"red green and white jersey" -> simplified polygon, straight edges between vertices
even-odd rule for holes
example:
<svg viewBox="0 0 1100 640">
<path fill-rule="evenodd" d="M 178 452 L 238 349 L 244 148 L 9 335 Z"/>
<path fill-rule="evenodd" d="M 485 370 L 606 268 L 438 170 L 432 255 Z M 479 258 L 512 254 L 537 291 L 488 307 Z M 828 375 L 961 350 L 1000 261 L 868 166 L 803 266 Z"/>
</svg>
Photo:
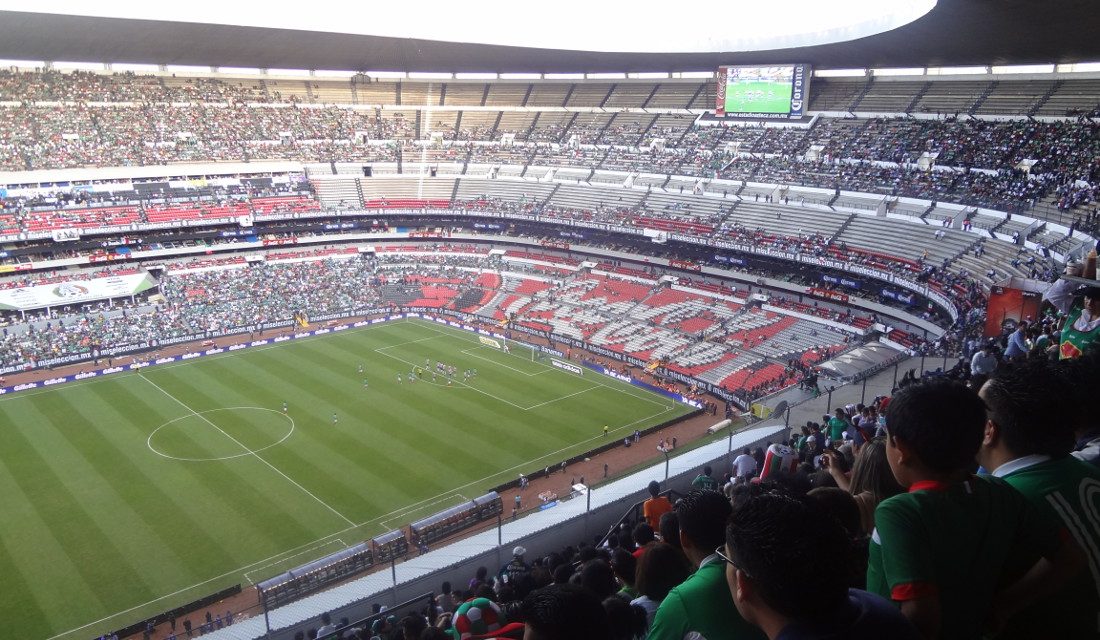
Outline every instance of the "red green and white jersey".
<svg viewBox="0 0 1100 640">
<path fill-rule="evenodd" d="M 1083 308 L 1081 304 L 1077 304 L 1071 310 L 1061 331 L 1059 347 L 1059 355 L 1061 359 L 1070 359 L 1080 357 L 1088 346 L 1100 340 L 1100 319 L 1092 319 L 1088 321 L 1082 317 Z"/>
<path fill-rule="evenodd" d="M 898 602 L 937 596 L 941 610 L 940 639 L 980 637 L 995 593 L 1008 581 L 1020 576 L 1007 574 L 1011 567 L 1023 572 L 1023 559 L 1033 559 L 1053 553 L 1060 544 L 1057 530 L 1049 520 L 1042 517 L 1025 497 L 999 478 L 971 477 L 967 481 L 949 484 L 922 482 L 911 485 L 909 492 L 884 500 L 875 511 L 875 526 L 869 550 L 867 590 Z"/>
<path fill-rule="evenodd" d="M 1002 478 L 1026 497 L 1042 515 L 1066 530 L 1073 537 L 1088 559 L 1088 567 L 1058 593 L 1026 610 L 1009 623 L 1004 638 L 1032 638 L 1045 637 L 1072 638 L 1097 638 L 1100 634 L 1100 508 L 1100 468 L 1070 456 L 1053 460 L 1043 456 L 1031 456 L 1009 462 L 993 471 L 994 475 Z"/>
</svg>

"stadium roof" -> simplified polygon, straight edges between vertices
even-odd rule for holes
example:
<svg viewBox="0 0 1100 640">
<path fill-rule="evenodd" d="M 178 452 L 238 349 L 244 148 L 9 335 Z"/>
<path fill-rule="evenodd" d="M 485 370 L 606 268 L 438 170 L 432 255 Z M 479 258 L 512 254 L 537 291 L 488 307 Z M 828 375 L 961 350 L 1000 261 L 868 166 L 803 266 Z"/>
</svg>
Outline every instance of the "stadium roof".
<svg viewBox="0 0 1100 640">
<path fill-rule="evenodd" d="M 641 72 L 707 70 L 729 63 L 809 62 L 820 68 L 899 67 L 1081 62 L 1100 60 L 1100 14 L 1092 0 L 940 0 L 930 12 L 910 23 L 887 32 L 838 43 L 836 36 L 818 39 L 832 44 L 756 51 L 684 53 L 586 51 L 449 42 L 409 37 L 391 37 L 293 29 L 7 11 L 0 11 L 0 59 L 146 63 L 235 67 L 462 72 Z M 698 6 L 683 10 L 667 4 L 650 18 L 660 24 L 675 18 L 690 26 L 706 22 L 733 23 L 740 17 L 735 5 Z M 520 17 L 544 34 L 538 12 L 528 10 Z M 475 12 L 484 8 L 471 2 L 466 11 Z M 578 9 L 577 20 L 585 20 L 586 13 Z M 561 47 L 574 45 L 563 37 Z M 289 13 L 309 12 L 300 7 Z"/>
</svg>

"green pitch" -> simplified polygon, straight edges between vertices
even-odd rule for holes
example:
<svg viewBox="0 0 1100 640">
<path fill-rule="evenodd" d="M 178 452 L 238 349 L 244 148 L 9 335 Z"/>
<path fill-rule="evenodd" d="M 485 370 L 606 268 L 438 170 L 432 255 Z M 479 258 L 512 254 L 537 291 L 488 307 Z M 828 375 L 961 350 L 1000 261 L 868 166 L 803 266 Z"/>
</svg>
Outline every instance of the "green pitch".
<svg viewBox="0 0 1100 640">
<path fill-rule="evenodd" d="M 238 583 L 247 585 L 482 494 L 493 486 L 641 428 L 685 414 L 690 408 L 589 371 L 580 377 L 532 360 L 529 350 L 516 348 L 509 354 L 481 345 L 472 334 L 422 321 L 402 321 L 100 378 L 0 399 L 0 570 L 4 583 L 0 609 L 6 638 L 90 638 Z M 451 386 L 426 371 L 420 381 L 408 382 L 407 373 L 427 360 L 455 365 L 460 372 Z M 477 376 L 464 384 L 462 370 L 477 369 Z"/>
<path fill-rule="evenodd" d="M 780 82 L 756 81 L 729 84 L 726 89 L 725 104 L 725 110 L 727 114 L 740 113 L 764 113 L 785 114 L 790 112 L 792 89 L 790 81 Z"/>
</svg>

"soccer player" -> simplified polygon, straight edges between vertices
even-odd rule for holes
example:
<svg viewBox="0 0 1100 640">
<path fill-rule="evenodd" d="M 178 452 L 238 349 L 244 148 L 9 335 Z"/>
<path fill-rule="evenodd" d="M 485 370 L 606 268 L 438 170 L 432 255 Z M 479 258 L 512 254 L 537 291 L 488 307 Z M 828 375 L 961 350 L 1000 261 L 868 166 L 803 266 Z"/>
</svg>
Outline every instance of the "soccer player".
<svg viewBox="0 0 1100 640">
<path fill-rule="evenodd" d="M 1045 360 L 1032 361 L 1019 366 L 1001 367 L 982 387 L 979 394 L 989 410 L 979 457 L 982 466 L 995 477 L 1002 478 L 1030 500 L 1036 509 L 1059 527 L 1069 531 L 1081 549 L 1092 550 L 1088 555 L 1089 571 L 1082 571 L 1061 590 L 1040 601 L 1011 620 L 1000 638 L 1035 638 L 1039 637 L 1100 638 L 1097 615 L 1100 605 L 1097 582 L 1100 578 L 1100 537 L 1095 516 L 1095 501 L 1089 497 L 1100 485 L 1100 468 L 1069 455 L 1074 443 L 1073 399 L 1056 375 L 1051 363 Z"/>
<path fill-rule="evenodd" d="M 402 381 L 402 377 L 400 373 L 397 373 L 396 376 L 397 382 L 400 384 Z"/>
<path fill-rule="evenodd" d="M 989 620 L 1003 620 L 1028 604 L 1027 599 L 1047 589 L 1056 588 L 1081 565 L 1074 545 L 1060 542 L 1057 530 L 1023 496 L 1001 479 L 971 475 L 969 471 L 982 444 L 987 408 L 971 390 L 944 379 L 907 386 L 895 395 L 887 410 L 887 461 L 896 479 L 909 492 L 891 497 L 878 505 L 869 553 L 866 590 L 899 603 L 902 612 L 925 638 L 980 638 Z M 1041 556 L 1045 558 L 1031 567 L 1029 563 Z"/>
<path fill-rule="evenodd" d="M 363 388 L 366 389 L 368 388 L 368 380 L 364 378 L 363 381 Z"/>
<path fill-rule="evenodd" d="M 361 362 L 358 366 L 358 372 L 359 374 L 363 374 L 364 372 L 364 366 Z"/>
<path fill-rule="evenodd" d="M 289 413 L 288 412 L 288 404 L 285 400 L 282 404 L 282 412 L 285 414 Z"/>
<path fill-rule="evenodd" d="M 606 437 L 609 433 L 609 426 L 605 424 L 603 427 L 603 435 Z"/>
<path fill-rule="evenodd" d="M 338 420 L 336 412 L 333 412 L 332 417 L 332 424 L 335 425 L 337 424 Z"/>
</svg>

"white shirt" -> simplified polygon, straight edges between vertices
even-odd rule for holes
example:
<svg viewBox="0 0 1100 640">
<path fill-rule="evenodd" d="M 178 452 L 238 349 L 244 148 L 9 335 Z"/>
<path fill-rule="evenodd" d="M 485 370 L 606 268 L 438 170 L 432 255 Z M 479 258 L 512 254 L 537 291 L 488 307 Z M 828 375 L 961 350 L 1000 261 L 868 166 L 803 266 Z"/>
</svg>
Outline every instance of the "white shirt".
<svg viewBox="0 0 1100 640">
<path fill-rule="evenodd" d="M 973 355 L 971 362 L 971 372 L 975 374 L 989 374 L 996 370 L 998 362 L 996 357 L 991 354 L 986 355 L 983 351 L 979 351 Z"/>
<path fill-rule="evenodd" d="M 1051 460 L 1050 456 L 1034 454 L 1033 455 L 1023 456 L 1007 462 L 999 466 L 990 473 L 995 477 L 1003 477 L 1012 473 Z"/>
<path fill-rule="evenodd" d="M 752 456 L 745 454 L 740 454 L 733 462 L 736 472 L 736 476 L 741 477 L 752 475 L 756 470 L 756 461 Z"/>
</svg>

